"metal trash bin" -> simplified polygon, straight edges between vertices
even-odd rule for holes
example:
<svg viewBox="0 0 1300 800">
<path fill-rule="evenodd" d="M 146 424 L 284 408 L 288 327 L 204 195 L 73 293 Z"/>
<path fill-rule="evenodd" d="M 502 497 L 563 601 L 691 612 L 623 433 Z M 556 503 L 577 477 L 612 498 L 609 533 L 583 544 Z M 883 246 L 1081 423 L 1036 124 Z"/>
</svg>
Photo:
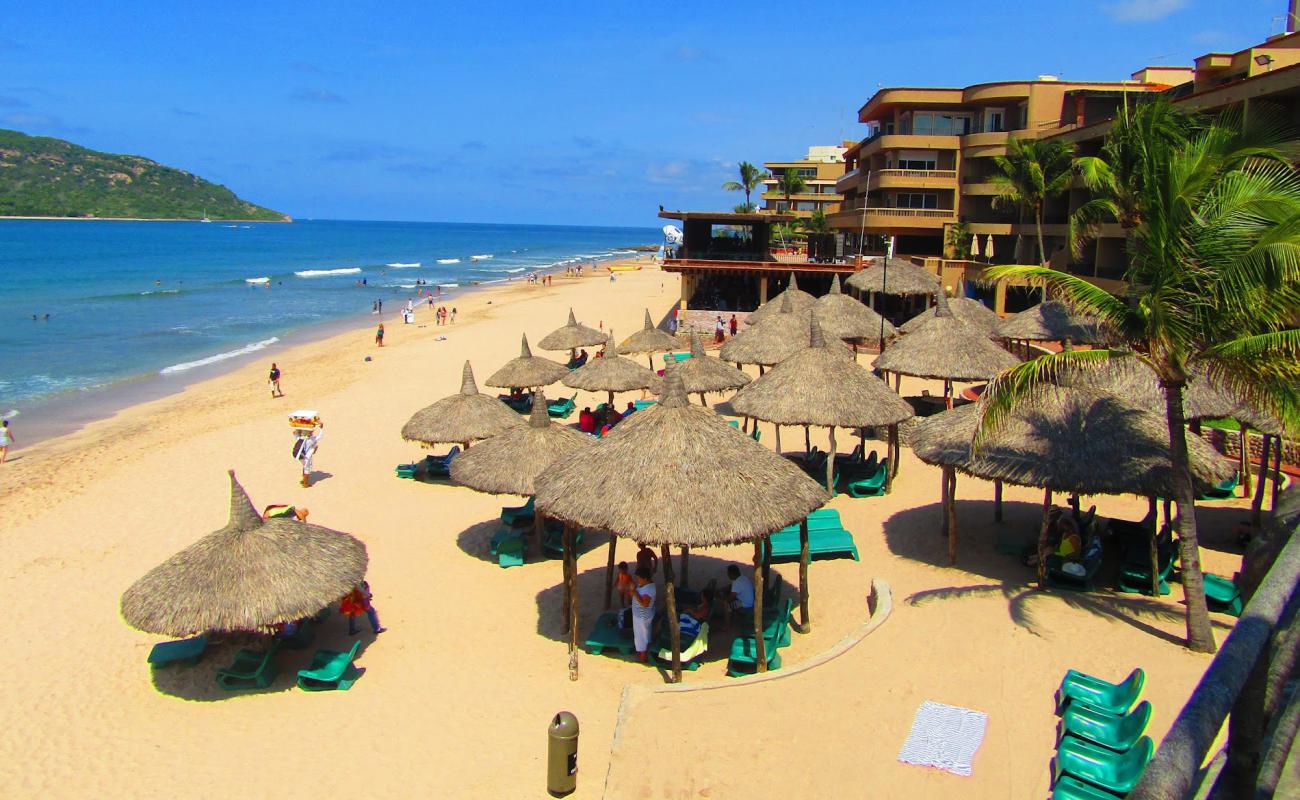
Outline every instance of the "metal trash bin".
<svg viewBox="0 0 1300 800">
<path fill-rule="evenodd" d="M 578 720 L 572 713 L 564 711 L 556 714 L 548 728 L 547 789 L 552 796 L 562 796 L 572 793 L 576 788 L 577 757 L 579 728 Z"/>
</svg>

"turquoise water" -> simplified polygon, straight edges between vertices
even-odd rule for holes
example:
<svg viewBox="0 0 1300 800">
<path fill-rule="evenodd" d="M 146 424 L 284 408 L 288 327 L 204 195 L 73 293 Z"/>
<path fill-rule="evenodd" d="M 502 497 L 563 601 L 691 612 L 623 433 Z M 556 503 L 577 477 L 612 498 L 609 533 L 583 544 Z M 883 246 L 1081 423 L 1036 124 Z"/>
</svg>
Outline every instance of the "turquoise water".
<svg viewBox="0 0 1300 800">
<path fill-rule="evenodd" d="M 0 411 L 39 409 L 43 404 L 145 375 L 181 375 L 266 349 L 290 333 L 368 311 L 381 298 L 387 318 L 423 285 L 440 285 L 447 301 L 478 283 L 487 284 L 525 277 L 529 272 L 624 255 L 627 246 L 655 243 L 661 235 L 654 229 L 431 223 L 301 221 L 290 224 L 158 223 L 0 220 Z"/>
</svg>

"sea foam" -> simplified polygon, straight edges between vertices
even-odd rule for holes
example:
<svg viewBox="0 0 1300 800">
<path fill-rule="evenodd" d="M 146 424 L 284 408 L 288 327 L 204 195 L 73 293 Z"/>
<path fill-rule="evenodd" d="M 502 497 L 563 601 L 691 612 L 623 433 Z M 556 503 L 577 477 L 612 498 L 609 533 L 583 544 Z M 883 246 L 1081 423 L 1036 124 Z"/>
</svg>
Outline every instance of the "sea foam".
<svg viewBox="0 0 1300 800">
<path fill-rule="evenodd" d="M 160 375 L 173 374 L 183 372 L 195 368 L 215 363 L 262 350 L 279 341 L 278 337 L 273 337 L 252 343 L 238 349 L 221 353 L 197 360 L 169 366 L 160 370 Z"/>
<path fill-rule="evenodd" d="M 305 278 L 336 275 L 357 274 L 362 272 L 362 268 L 357 267 L 345 268 L 321 270 L 311 270 L 295 271 L 294 274 L 299 277 Z"/>
<path fill-rule="evenodd" d="M 394 262 L 386 264 L 386 266 L 394 269 L 413 268 L 417 268 L 421 266 L 421 262 L 411 262 L 407 263 L 399 262 Z"/>
</svg>

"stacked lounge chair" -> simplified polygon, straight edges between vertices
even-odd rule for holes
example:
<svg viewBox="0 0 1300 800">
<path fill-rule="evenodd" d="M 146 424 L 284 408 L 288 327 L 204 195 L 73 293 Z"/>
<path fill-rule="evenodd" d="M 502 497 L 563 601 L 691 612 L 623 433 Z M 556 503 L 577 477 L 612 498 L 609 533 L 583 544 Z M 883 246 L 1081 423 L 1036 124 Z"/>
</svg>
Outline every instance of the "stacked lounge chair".
<svg viewBox="0 0 1300 800">
<path fill-rule="evenodd" d="M 851 533 L 844 528 L 838 510 L 823 508 L 811 513 L 807 518 L 810 559 L 820 556 L 848 555 L 859 561 L 859 554 Z M 772 561 L 780 559 L 798 559 L 800 555 L 800 524 L 794 524 L 772 534 L 770 539 Z"/>
<path fill-rule="evenodd" d="M 1137 783 L 1153 754 L 1153 741 L 1144 733 L 1152 711 L 1149 702 L 1136 703 L 1144 685 L 1145 675 L 1141 669 L 1136 669 L 1118 685 L 1075 670 L 1068 670 L 1056 694 L 1057 713 L 1059 717 L 1057 754 L 1053 762 L 1053 800 L 1113 800 L 1127 795 Z"/>
</svg>

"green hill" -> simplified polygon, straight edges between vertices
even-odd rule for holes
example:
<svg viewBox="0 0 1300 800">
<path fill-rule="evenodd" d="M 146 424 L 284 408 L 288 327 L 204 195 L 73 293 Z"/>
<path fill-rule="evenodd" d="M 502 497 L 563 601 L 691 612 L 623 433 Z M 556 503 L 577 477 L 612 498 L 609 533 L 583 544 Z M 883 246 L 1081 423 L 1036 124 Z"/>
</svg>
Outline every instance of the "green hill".
<svg viewBox="0 0 1300 800">
<path fill-rule="evenodd" d="M 200 219 L 205 213 L 212 219 L 290 221 L 284 214 L 246 202 L 226 188 L 182 170 L 166 167 L 146 158 L 97 152 L 56 138 L 29 136 L 20 132 L 0 129 L 0 216 L 26 216 L 170 219 Z"/>
</svg>

